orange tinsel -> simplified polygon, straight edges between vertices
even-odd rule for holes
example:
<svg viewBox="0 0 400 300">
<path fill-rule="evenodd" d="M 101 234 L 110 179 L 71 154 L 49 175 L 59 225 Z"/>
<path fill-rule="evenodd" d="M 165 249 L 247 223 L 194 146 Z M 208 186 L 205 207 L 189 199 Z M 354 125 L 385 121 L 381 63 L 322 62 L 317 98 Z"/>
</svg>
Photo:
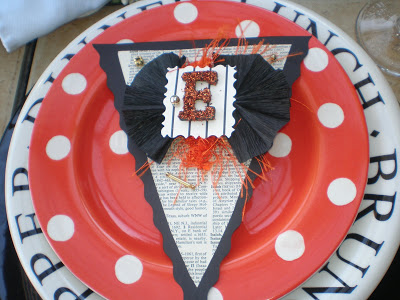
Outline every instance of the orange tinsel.
<svg viewBox="0 0 400 300">
<path fill-rule="evenodd" d="M 178 138 L 177 143 L 177 147 L 174 156 L 178 157 L 181 161 L 181 166 L 185 168 L 189 168 L 194 167 L 201 171 L 209 171 L 212 167 L 220 158 L 217 152 L 217 144 L 219 145 L 225 142 L 221 139 L 219 139 L 214 136 L 207 138 L 195 138 L 191 136 L 185 139 L 183 138 Z"/>
<path fill-rule="evenodd" d="M 254 174 L 262 179 L 266 178 L 265 173 L 273 168 L 270 164 L 265 155 L 256 158 L 262 171 L 259 175 L 244 164 L 239 162 L 236 158 L 230 145 L 225 137 L 216 138 L 215 135 L 207 138 L 196 138 L 192 137 L 184 138 L 177 138 L 173 147 L 172 157 L 178 158 L 181 161 L 180 166 L 180 174 L 185 180 L 188 168 L 196 168 L 198 171 L 198 184 L 204 180 L 204 176 L 207 172 L 211 172 L 212 183 L 216 193 L 220 199 L 217 187 L 223 172 L 227 167 L 230 171 L 229 163 L 234 169 L 236 174 L 229 174 L 229 176 L 239 176 L 242 184 L 241 196 L 246 195 L 247 202 L 248 189 L 249 185 L 254 188 L 252 181 L 248 174 L 249 172 Z"/>
<path fill-rule="evenodd" d="M 200 67 L 202 68 L 207 67 L 213 67 L 217 63 L 222 62 L 222 60 L 218 60 L 219 55 L 220 55 L 223 50 L 229 43 L 229 39 L 225 39 L 226 40 L 222 41 L 223 39 L 222 38 L 219 38 L 215 39 L 198 52 L 193 62 L 190 62 L 188 59 L 183 67 L 187 66 Z"/>
</svg>

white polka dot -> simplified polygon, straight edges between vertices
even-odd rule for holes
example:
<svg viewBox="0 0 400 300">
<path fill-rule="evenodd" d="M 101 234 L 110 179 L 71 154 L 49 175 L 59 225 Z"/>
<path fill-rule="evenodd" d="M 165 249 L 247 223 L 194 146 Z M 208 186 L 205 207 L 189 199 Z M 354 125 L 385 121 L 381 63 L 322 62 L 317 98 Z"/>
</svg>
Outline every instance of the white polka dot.
<svg viewBox="0 0 400 300">
<path fill-rule="evenodd" d="M 328 65 L 329 59 L 327 54 L 323 49 L 319 48 L 313 48 L 309 49 L 308 53 L 304 60 L 304 63 L 307 69 L 314 72 L 319 72 L 325 69 Z"/>
<path fill-rule="evenodd" d="M 65 215 L 56 215 L 50 219 L 47 225 L 47 232 L 50 238 L 55 241 L 59 241 L 63 242 L 69 240 L 74 234 L 75 229 L 73 220 L 69 217 Z"/>
<path fill-rule="evenodd" d="M 181 3 L 176 6 L 174 10 L 174 16 L 178 22 L 185 24 L 191 23 L 192 22 L 196 19 L 198 15 L 198 11 L 195 5 L 194 5 L 190 3 Z"/>
<path fill-rule="evenodd" d="M 117 279 L 121 282 L 125 284 L 131 284 L 137 281 L 141 278 L 143 270 L 143 266 L 140 260 L 134 256 L 130 255 L 126 255 L 118 259 L 118 260 L 115 265 L 115 272 Z"/>
<path fill-rule="evenodd" d="M 221 293 L 217 288 L 213 287 L 212 286 L 208 293 L 207 300 L 223 300 L 223 297 Z"/>
<path fill-rule="evenodd" d="M 260 33 L 260 29 L 259 25 L 255 22 L 251 20 L 245 20 L 241 22 L 240 23 L 236 28 L 235 31 L 237 37 L 240 38 L 245 38 L 258 37 Z"/>
<path fill-rule="evenodd" d="M 344 113 L 341 107 L 338 105 L 334 103 L 324 103 L 318 110 L 318 118 L 322 125 L 329 128 L 335 128 L 339 126 L 343 123 L 344 119 Z"/>
<path fill-rule="evenodd" d="M 292 142 L 289 136 L 283 133 L 278 133 L 275 138 L 273 142 L 273 145 L 268 152 L 271 155 L 275 157 L 284 157 L 288 155 L 291 151 L 292 147 Z"/>
<path fill-rule="evenodd" d="M 354 200 L 356 196 L 357 192 L 357 189 L 355 185 L 350 179 L 346 178 L 338 178 L 331 182 L 328 188 L 327 193 L 329 200 L 334 204 L 340 206 L 348 204 Z"/>
<path fill-rule="evenodd" d="M 68 138 L 64 136 L 60 135 L 56 136 L 55 136 L 49 140 L 46 146 L 46 153 L 50 159 L 56 160 L 60 160 L 66 157 L 69 153 L 71 149 L 71 144 Z"/>
<path fill-rule="evenodd" d="M 116 132 L 110 137 L 109 144 L 110 147 L 113 152 L 120 155 L 128 153 L 127 142 L 127 137 L 126 133 L 122 130 Z"/>
<path fill-rule="evenodd" d="M 118 40 L 117 44 L 130 44 L 135 42 L 129 39 L 123 39 L 119 41 Z"/>
<path fill-rule="evenodd" d="M 286 261 L 292 261 L 297 259 L 301 257 L 304 253 L 305 249 L 305 245 L 303 236 L 299 232 L 292 230 L 288 230 L 277 237 L 275 244 L 275 251 L 279 257 Z"/>
<path fill-rule="evenodd" d="M 72 95 L 76 95 L 82 93 L 85 89 L 87 85 L 87 82 L 85 78 L 82 74 L 78 73 L 71 73 L 64 78 L 62 82 L 62 87 L 64 91 L 68 94 Z"/>
</svg>

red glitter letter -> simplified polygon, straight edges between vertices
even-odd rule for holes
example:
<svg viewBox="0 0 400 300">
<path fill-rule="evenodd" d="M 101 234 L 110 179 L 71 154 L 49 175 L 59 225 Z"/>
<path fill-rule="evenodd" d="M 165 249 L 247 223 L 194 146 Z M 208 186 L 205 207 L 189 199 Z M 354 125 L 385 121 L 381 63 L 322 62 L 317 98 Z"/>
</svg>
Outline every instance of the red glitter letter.
<svg viewBox="0 0 400 300">
<path fill-rule="evenodd" d="M 196 90 L 196 81 L 204 81 L 212 85 L 216 85 L 218 77 L 217 72 L 213 71 L 194 71 L 192 72 L 187 72 L 182 75 L 182 79 L 186 82 L 185 89 L 185 94 L 183 100 L 184 105 L 183 110 L 179 112 L 178 116 L 180 120 L 194 121 L 197 120 L 203 121 L 208 120 L 213 120 L 215 117 L 215 108 L 211 106 L 207 106 L 204 110 L 195 110 L 195 101 L 200 100 L 208 104 L 211 100 L 211 94 L 209 88 L 205 88 L 201 90 Z"/>
</svg>

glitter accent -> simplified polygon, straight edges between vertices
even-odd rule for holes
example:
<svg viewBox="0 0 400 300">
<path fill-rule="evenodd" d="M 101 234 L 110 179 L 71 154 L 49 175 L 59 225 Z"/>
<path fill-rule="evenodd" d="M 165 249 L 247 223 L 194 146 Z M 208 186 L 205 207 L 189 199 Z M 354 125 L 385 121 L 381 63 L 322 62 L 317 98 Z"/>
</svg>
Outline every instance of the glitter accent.
<svg viewBox="0 0 400 300">
<path fill-rule="evenodd" d="M 180 102 L 180 98 L 176 95 L 174 95 L 170 97 L 170 101 L 172 105 L 176 105 Z"/>
<path fill-rule="evenodd" d="M 134 58 L 134 62 L 136 66 L 142 66 L 144 65 L 144 61 L 142 57 L 141 56 L 137 56 L 139 57 Z"/>
<path fill-rule="evenodd" d="M 211 100 L 211 93 L 209 88 L 205 88 L 201 90 L 196 90 L 196 81 L 204 81 L 212 85 L 216 85 L 218 80 L 218 76 L 217 72 L 213 71 L 194 71 L 192 72 L 187 72 L 183 73 L 182 78 L 186 83 L 184 88 L 185 94 L 183 100 L 183 110 L 179 112 L 178 116 L 180 120 L 194 121 L 198 121 L 215 120 L 215 108 L 212 106 L 208 106 L 203 110 L 195 110 L 195 101 L 200 100 L 207 104 L 209 104 Z"/>
<path fill-rule="evenodd" d="M 272 54 L 270 57 L 270 62 L 272 63 L 276 61 L 277 59 L 277 55 L 276 54 Z"/>
</svg>

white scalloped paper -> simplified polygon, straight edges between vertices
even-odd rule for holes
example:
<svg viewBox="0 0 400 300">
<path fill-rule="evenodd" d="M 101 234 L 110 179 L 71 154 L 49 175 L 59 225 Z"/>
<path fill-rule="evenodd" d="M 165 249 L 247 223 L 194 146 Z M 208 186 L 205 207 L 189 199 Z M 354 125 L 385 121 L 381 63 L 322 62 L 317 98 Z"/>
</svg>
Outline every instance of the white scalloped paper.
<svg viewBox="0 0 400 300">
<path fill-rule="evenodd" d="M 223 136 L 230 137 L 234 129 L 235 120 L 233 116 L 234 108 L 233 103 L 235 100 L 236 90 L 234 87 L 235 80 L 234 75 L 236 71 L 235 67 L 220 65 L 212 68 L 206 67 L 204 68 L 188 66 L 184 68 L 169 68 L 166 77 L 168 81 L 166 86 L 167 90 L 165 94 L 164 102 L 165 110 L 163 114 L 165 118 L 163 122 L 163 127 L 161 133 L 164 137 L 168 136 L 174 138 L 178 136 L 182 136 L 186 138 L 190 136 L 205 138 L 212 136 L 220 137 Z M 185 82 L 182 78 L 182 74 L 186 72 L 199 71 L 208 71 L 211 70 L 217 72 L 218 76 L 218 81 L 216 85 L 210 85 L 206 82 L 196 82 L 196 90 L 200 90 L 209 87 L 211 94 L 211 101 L 209 105 L 215 107 L 215 119 L 206 121 L 192 121 L 180 120 L 178 117 L 179 112 L 183 109 L 183 102 Z M 196 102 L 196 110 L 203 110 L 206 105 L 202 100 Z M 173 105 L 170 100 L 173 95 L 178 96 L 180 100 L 178 104 Z"/>
</svg>

